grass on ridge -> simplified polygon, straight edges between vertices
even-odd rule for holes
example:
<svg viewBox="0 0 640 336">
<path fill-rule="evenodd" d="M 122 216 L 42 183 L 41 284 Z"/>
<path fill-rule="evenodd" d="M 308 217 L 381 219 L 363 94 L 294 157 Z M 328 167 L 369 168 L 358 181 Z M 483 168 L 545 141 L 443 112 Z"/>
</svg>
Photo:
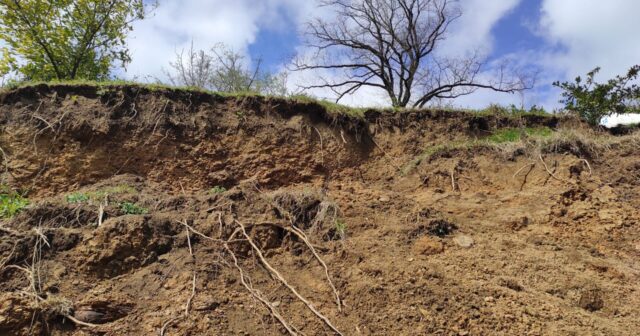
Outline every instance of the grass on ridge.
<svg viewBox="0 0 640 336">
<path fill-rule="evenodd" d="M 486 108 L 477 110 L 457 108 L 451 106 L 418 108 L 408 107 L 403 108 L 385 107 L 370 107 L 366 108 L 356 107 L 351 107 L 323 99 L 316 98 L 306 94 L 300 94 L 285 96 L 277 96 L 265 95 L 254 92 L 217 92 L 197 87 L 174 86 L 161 83 L 142 83 L 125 80 L 118 79 L 106 81 L 79 80 L 40 82 L 18 82 L 10 84 L 0 90 L 4 91 L 40 85 L 94 86 L 104 91 L 118 87 L 126 86 L 139 87 L 154 91 L 197 92 L 214 96 L 243 98 L 248 97 L 258 97 L 286 99 L 297 102 L 317 104 L 323 107 L 331 115 L 345 115 L 360 118 L 364 118 L 364 112 L 371 109 L 387 113 L 418 113 L 426 111 L 446 111 L 454 113 L 468 113 L 480 116 L 488 116 L 495 115 L 515 118 L 532 115 L 539 116 L 551 116 L 544 109 L 534 106 L 527 110 L 513 105 L 507 106 L 492 104 Z"/>
</svg>

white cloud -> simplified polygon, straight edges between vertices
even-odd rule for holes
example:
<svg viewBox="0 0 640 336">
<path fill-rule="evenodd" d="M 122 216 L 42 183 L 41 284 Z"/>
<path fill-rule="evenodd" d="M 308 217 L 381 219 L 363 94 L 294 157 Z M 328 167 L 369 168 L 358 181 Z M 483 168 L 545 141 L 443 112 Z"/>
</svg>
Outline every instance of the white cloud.
<svg viewBox="0 0 640 336">
<path fill-rule="evenodd" d="M 460 55 L 472 51 L 479 50 L 485 53 L 490 53 L 494 44 L 494 40 L 491 32 L 497 22 L 511 12 L 522 0 L 495 0 L 491 1 L 481 0 L 461 0 L 460 4 L 462 11 L 462 15 L 450 28 L 449 36 L 442 48 L 446 54 Z"/>
<path fill-rule="evenodd" d="M 605 78 L 624 73 L 631 66 L 640 62 L 640 34 L 638 34 L 638 13 L 640 13 L 640 1 L 630 0 L 609 0 L 605 1 L 597 0 L 544 0 L 542 4 L 540 26 L 539 30 L 548 41 L 560 47 L 560 51 L 551 54 L 546 65 L 550 69 L 560 73 L 564 72 L 567 78 L 573 78 L 578 75 L 583 75 L 597 66 L 602 66 L 601 75 Z"/>
<path fill-rule="evenodd" d="M 304 18 L 304 14 L 312 9 L 311 1 L 281 0 L 234 0 L 161 0 L 160 5 L 152 16 L 135 24 L 134 31 L 130 34 L 128 42 L 132 55 L 132 61 L 127 68 L 126 76 L 130 78 L 136 77 L 140 80 L 147 76 L 163 77 L 161 69 L 174 59 L 176 50 L 187 48 L 193 39 L 196 49 L 207 49 L 218 43 L 224 43 L 241 52 L 246 52 L 247 47 L 253 42 L 261 29 L 293 29 L 286 26 L 293 21 L 297 24 L 299 18 Z"/>
</svg>

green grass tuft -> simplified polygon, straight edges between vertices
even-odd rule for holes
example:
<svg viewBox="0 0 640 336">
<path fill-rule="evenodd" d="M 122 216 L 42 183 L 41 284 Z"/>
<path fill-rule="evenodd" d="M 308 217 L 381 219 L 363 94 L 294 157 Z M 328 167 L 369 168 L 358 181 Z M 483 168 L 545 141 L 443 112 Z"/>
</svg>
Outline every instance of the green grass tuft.
<svg viewBox="0 0 640 336">
<path fill-rule="evenodd" d="M 88 194 L 76 192 L 77 193 L 73 193 L 66 196 L 66 200 L 67 202 L 72 204 L 83 203 L 89 202 L 90 198 Z"/>
<path fill-rule="evenodd" d="M 10 218 L 14 216 L 20 212 L 29 205 L 29 201 L 18 193 L 11 191 L 0 191 L 0 219 L 5 219 Z"/>
<path fill-rule="evenodd" d="M 504 143 L 516 142 L 520 141 L 524 137 L 545 138 L 549 137 L 553 134 L 553 130 L 547 127 L 537 127 L 535 128 L 509 128 L 501 129 L 496 131 L 490 136 L 486 140 L 491 143 L 501 144 Z"/>
<path fill-rule="evenodd" d="M 121 210 L 124 214 L 131 215 L 138 215 L 147 214 L 149 210 L 136 204 L 131 202 L 121 202 L 120 205 Z"/>
<path fill-rule="evenodd" d="M 225 192 L 228 190 L 225 187 L 221 186 L 216 186 L 211 189 L 208 191 L 212 194 L 220 194 Z"/>
</svg>

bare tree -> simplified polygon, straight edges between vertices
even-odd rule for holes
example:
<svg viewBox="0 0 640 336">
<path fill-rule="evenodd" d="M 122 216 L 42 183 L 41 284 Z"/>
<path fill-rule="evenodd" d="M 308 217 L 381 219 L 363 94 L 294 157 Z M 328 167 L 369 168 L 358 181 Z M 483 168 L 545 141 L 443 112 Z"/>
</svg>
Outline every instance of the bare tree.
<svg viewBox="0 0 640 336">
<path fill-rule="evenodd" d="M 365 87 L 372 87 L 384 90 L 395 107 L 422 107 L 434 99 L 454 98 L 469 94 L 480 88 L 512 93 L 532 87 L 532 79 L 508 70 L 506 65 L 498 67 L 496 79 L 483 81 L 480 77 L 486 61 L 480 53 L 459 57 L 440 56 L 437 52 L 451 24 L 463 14 L 456 0 L 321 0 L 321 4 L 334 10 L 336 15 L 334 20 L 315 19 L 308 24 L 307 43 L 315 52 L 311 58 L 294 60 L 294 71 L 319 70 L 331 72 L 340 80 L 322 79 L 321 83 L 302 87 L 303 89 L 328 88 L 337 94 L 338 100 Z"/>
<path fill-rule="evenodd" d="M 183 86 L 203 88 L 209 88 L 209 83 L 215 70 L 214 59 L 203 50 L 195 50 L 194 45 L 192 40 L 189 50 L 183 50 L 176 52 L 176 59 L 168 64 L 174 71 L 164 71 L 172 85 L 177 86 Z"/>
<path fill-rule="evenodd" d="M 243 55 L 223 44 L 217 44 L 208 52 L 195 49 L 192 42 L 190 48 L 176 53 L 176 59 L 170 63 L 171 71 L 164 71 L 172 85 L 197 87 L 222 92 L 253 92 L 276 95 L 286 95 L 286 73 L 274 74 L 261 70 L 262 60 L 258 59 L 253 67 L 249 67 Z"/>
</svg>

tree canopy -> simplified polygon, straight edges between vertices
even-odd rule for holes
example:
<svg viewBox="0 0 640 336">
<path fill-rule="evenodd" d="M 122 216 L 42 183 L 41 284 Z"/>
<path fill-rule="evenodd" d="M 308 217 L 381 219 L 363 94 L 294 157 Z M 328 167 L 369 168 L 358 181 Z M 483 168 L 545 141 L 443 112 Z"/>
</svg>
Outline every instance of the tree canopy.
<svg viewBox="0 0 640 336">
<path fill-rule="evenodd" d="M 155 2 L 139 0 L 0 0 L 0 39 L 6 42 L 0 62 L 0 69 L 15 72 L 28 80 L 106 79 L 115 65 L 125 66 L 132 60 L 126 44 L 126 36 L 132 29 L 132 23 L 145 17 Z"/>
</svg>

